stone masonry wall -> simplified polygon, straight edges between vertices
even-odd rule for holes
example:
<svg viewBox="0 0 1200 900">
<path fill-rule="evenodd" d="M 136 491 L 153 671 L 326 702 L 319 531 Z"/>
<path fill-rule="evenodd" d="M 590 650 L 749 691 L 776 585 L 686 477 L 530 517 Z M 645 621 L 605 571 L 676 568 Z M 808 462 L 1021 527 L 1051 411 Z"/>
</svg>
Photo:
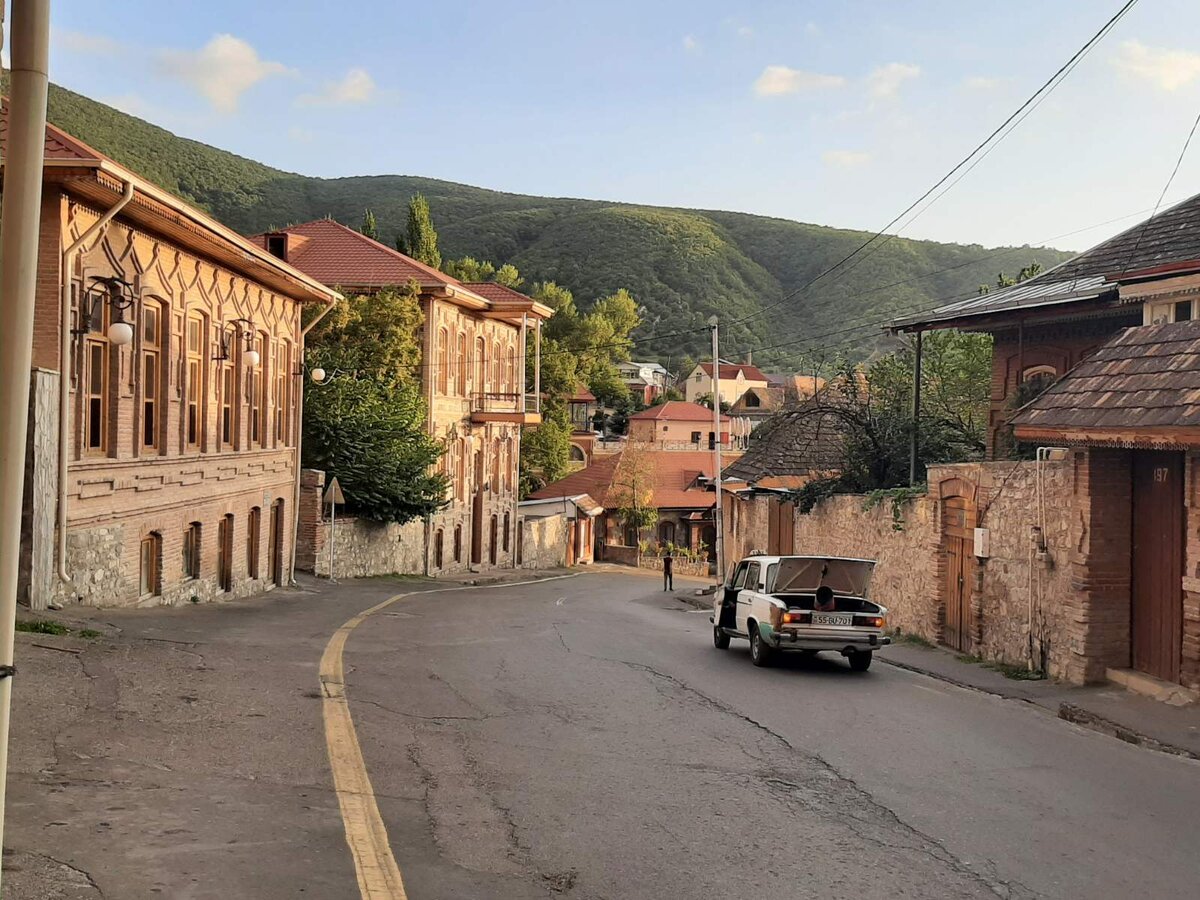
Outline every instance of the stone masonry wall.
<svg viewBox="0 0 1200 900">
<path fill-rule="evenodd" d="M 334 574 L 338 579 L 398 574 L 425 574 L 425 523 L 419 519 L 400 525 L 378 523 L 363 519 L 336 517 L 333 527 L 334 553 Z M 322 552 L 315 557 L 315 575 L 327 577 L 330 573 L 329 545 L 330 523 L 327 517 L 320 525 Z"/>
<path fill-rule="evenodd" d="M 520 520 L 520 555 L 522 568 L 535 569 L 563 567 L 566 563 L 566 549 L 570 533 L 570 526 L 566 516 L 561 514 L 536 518 L 525 518 Z"/>
</svg>

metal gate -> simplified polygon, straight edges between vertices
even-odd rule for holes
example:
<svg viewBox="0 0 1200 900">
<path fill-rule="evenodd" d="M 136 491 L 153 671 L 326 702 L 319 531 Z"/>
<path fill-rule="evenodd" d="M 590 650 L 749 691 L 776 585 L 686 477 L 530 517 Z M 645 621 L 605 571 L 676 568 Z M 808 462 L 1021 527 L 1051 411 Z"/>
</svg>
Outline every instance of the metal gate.
<svg viewBox="0 0 1200 900">
<path fill-rule="evenodd" d="M 942 531 L 946 567 L 943 588 L 945 616 L 942 641 L 948 646 L 961 651 L 969 650 L 969 580 L 971 557 L 973 553 L 973 533 L 969 513 L 969 500 L 961 497 L 950 497 L 943 500 Z"/>
<path fill-rule="evenodd" d="M 1183 499 L 1183 453 L 1163 451 L 1141 451 L 1134 454 L 1133 474 L 1131 656 L 1134 669 L 1168 681 L 1179 682 L 1182 644 L 1182 588 L 1184 536 Z"/>
</svg>

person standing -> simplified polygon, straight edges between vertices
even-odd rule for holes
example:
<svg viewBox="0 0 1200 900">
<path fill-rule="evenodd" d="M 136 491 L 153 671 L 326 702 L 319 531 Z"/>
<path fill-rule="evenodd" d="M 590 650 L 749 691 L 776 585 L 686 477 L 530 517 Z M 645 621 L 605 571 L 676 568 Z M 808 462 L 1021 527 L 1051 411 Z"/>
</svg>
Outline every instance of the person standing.
<svg viewBox="0 0 1200 900">
<path fill-rule="evenodd" d="M 673 590 L 673 557 L 669 550 L 663 557 L 664 591 L 668 591 Z"/>
</svg>

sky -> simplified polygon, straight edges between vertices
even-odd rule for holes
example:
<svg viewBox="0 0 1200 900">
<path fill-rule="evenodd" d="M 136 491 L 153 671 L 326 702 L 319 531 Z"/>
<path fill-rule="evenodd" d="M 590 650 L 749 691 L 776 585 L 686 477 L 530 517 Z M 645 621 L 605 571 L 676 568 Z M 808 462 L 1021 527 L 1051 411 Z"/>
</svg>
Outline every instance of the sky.
<svg viewBox="0 0 1200 900">
<path fill-rule="evenodd" d="M 179 133 L 283 169 L 321 177 L 395 173 L 433 177 L 511 192 L 750 212 L 839 227 L 878 230 L 935 182 L 1010 114 L 1118 10 L 1119 0 L 902 0 L 781 0 L 777 2 L 690 0 L 351 2 L 208 0 L 197 2 L 55 0 L 52 5 L 51 80 Z M 1080 250 L 1150 215 L 1200 110 L 1200 4 L 1193 0 L 1141 0 L 1053 94 L 963 180 L 901 232 L 909 237 L 990 245 L 1030 243 Z M 1200 192 L 1200 134 L 1167 193 L 1166 204 Z"/>
</svg>

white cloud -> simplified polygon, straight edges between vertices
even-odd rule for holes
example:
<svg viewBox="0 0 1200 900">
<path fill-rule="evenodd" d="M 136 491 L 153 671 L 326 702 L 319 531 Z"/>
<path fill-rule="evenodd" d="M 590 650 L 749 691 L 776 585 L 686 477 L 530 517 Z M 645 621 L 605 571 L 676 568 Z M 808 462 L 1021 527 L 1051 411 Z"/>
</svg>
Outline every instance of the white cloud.
<svg viewBox="0 0 1200 900">
<path fill-rule="evenodd" d="M 263 60 L 253 46 L 241 39 L 228 34 L 218 34 L 198 51 L 164 50 L 158 54 L 159 65 L 165 73 L 193 87 L 209 101 L 215 110 L 226 113 L 234 112 L 243 93 L 261 81 L 274 76 L 295 74 L 294 70 L 278 62 Z"/>
<path fill-rule="evenodd" d="M 901 63 L 891 63 L 886 65 L 878 67 L 867 76 L 867 84 L 871 96 L 878 98 L 885 98 L 895 96 L 904 82 L 919 76 L 921 71 L 919 66 Z"/>
<path fill-rule="evenodd" d="M 682 44 L 685 50 L 689 52 L 697 52 L 700 48 L 700 43 L 694 36 L 689 34 L 684 36 L 682 40 Z"/>
<path fill-rule="evenodd" d="M 359 66 L 349 70 L 343 78 L 326 84 L 318 93 L 302 95 L 297 100 L 298 105 L 307 106 L 334 105 L 358 105 L 370 102 L 376 95 L 376 84 L 367 71 Z"/>
<path fill-rule="evenodd" d="M 758 96 L 779 96 L 803 91 L 836 88 L 843 86 L 846 82 L 845 77 L 803 71 L 780 65 L 772 65 L 765 68 L 752 87 Z"/>
<path fill-rule="evenodd" d="M 117 55 L 122 52 L 122 44 L 109 36 L 73 31 L 61 31 L 56 29 L 52 33 L 53 40 L 56 45 L 71 53 L 111 57 Z"/>
<path fill-rule="evenodd" d="M 1200 55 L 1188 51 L 1146 46 L 1135 39 L 1121 43 L 1119 54 L 1112 61 L 1117 68 L 1125 73 L 1151 82 L 1160 89 L 1173 91 L 1188 84 L 1200 76 Z"/>
<path fill-rule="evenodd" d="M 738 36 L 744 39 L 748 39 L 754 37 L 754 30 L 751 26 L 745 25 L 737 27 L 737 32 Z"/>
<path fill-rule="evenodd" d="M 829 150 L 822 154 L 822 161 L 828 165 L 840 168 L 854 168 L 864 165 L 870 161 L 872 156 L 869 152 L 848 150 Z"/>
<path fill-rule="evenodd" d="M 1003 79 L 995 77 L 979 76 L 969 76 L 963 80 L 962 86 L 968 90 L 985 91 L 992 90 L 998 87 L 1003 83 Z"/>
<path fill-rule="evenodd" d="M 817 37 L 822 35 L 822 28 L 814 22 L 810 21 L 805 25 L 804 30 L 805 34 L 810 37 Z"/>
</svg>

